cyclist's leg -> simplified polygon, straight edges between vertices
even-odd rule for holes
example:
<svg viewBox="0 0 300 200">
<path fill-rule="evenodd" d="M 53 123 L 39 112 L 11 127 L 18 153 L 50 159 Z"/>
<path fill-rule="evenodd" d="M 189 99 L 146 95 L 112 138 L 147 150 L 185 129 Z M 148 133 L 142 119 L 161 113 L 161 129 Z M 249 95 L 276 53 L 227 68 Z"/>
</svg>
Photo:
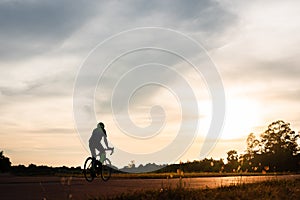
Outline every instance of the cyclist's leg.
<svg viewBox="0 0 300 200">
<path fill-rule="evenodd" d="M 104 152 L 105 155 L 105 150 L 101 143 L 98 143 L 100 144 L 96 147 L 100 154 L 100 159 L 101 161 L 101 156 Z"/>
<path fill-rule="evenodd" d="M 96 146 L 91 143 L 89 143 L 89 146 L 91 154 L 94 159 L 96 158 L 96 152 L 97 146 Z"/>
<path fill-rule="evenodd" d="M 94 145 L 90 143 L 89 146 L 92 157 L 92 168 L 93 170 L 91 172 L 93 177 L 97 176 L 96 175 L 95 171 L 96 167 L 96 149 Z"/>
</svg>

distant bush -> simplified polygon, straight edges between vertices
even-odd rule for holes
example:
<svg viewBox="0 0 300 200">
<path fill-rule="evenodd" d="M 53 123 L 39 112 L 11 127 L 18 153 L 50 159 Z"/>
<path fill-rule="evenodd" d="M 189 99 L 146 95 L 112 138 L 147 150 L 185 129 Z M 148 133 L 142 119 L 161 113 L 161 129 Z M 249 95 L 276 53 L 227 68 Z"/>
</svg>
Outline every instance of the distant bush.
<svg viewBox="0 0 300 200">
<path fill-rule="evenodd" d="M 69 174 L 74 175 L 78 175 L 82 174 L 82 170 L 81 167 L 75 167 L 77 168 L 71 167 L 65 167 L 67 166 L 59 167 L 55 167 L 43 166 L 45 165 L 38 166 L 34 164 L 31 164 L 27 167 L 23 165 L 13 166 L 11 167 L 11 171 L 14 175 L 25 176 L 29 175 L 31 176 L 40 175 L 44 176 L 61 175 L 67 175 Z"/>
<path fill-rule="evenodd" d="M 4 156 L 3 151 L 1 151 L 0 154 L 0 173 L 7 172 L 9 171 L 11 167 L 11 163 L 9 158 Z"/>
</svg>

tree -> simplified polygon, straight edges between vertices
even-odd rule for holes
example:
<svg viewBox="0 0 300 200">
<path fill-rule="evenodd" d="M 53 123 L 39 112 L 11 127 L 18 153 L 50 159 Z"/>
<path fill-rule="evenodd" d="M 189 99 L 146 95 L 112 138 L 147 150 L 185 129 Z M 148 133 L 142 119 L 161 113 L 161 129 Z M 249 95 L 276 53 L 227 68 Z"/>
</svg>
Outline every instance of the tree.
<svg viewBox="0 0 300 200">
<path fill-rule="evenodd" d="M 238 165 L 239 167 L 238 159 L 238 155 L 236 150 L 231 150 L 227 152 L 227 160 L 228 162 L 226 166 L 225 165 L 225 170 L 228 172 L 234 172 L 238 171 Z"/>
<path fill-rule="evenodd" d="M 262 158 L 262 164 L 269 167 L 274 171 L 283 171 L 296 170 L 298 165 L 297 156 L 296 156 L 299 152 L 299 148 L 297 143 L 298 137 L 299 139 L 299 134 L 294 131 L 292 131 L 290 127 L 290 123 L 287 123 L 281 120 L 279 120 L 270 124 L 265 132 L 261 134 L 261 142 L 260 142 Z"/>
<path fill-rule="evenodd" d="M 299 134 L 291 130 L 290 123 L 287 123 L 282 120 L 278 120 L 270 124 L 264 132 L 260 135 L 260 139 L 256 139 L 253 133 L 248 135 L 247 142 L 247 147 L 246 154 L 242 155 L 243 165 L 243 170 L 248 164 L 248 170 L 251 171 L 269 171 L 267 170 L 276 171 L 297 171 L 299 167 L 299 157 L 300 157 L 298 144 Z"/>
<path fill-rule="evenodd" d="M 279 121 L 274 122 L 269 125 L 267 130 L 261 135 L 262 141 L 261 139 L 262 151 L 264 153 L 269 153 L 276 154 L 280 152 L 281 151 L 285 151 L 289 153 L 290 154 L 295 155 L 297 154 L 299 150 L 297 142 L 298 137 L 299 139 L 299 134 L 296 134 L 296 132 L 291 130 L 290 125 L 290 123 L 286 123 L 281 120 L 277 120 Z"/>
<path fill-rule="evenodd" d="M 254 134 L 255 133 L 250 133 L 248 136 L 246 141 L 247 145 L 247 151 L 246 149 L 247 155 L 248 153 L 250 157 L 254 157 L 252 156 L 260 150 L 259 146 L 260 147 L 259 143 L 260 145 L 260 143 L 258 139 L 257 140 Z"/>
<path fill-rule="evenodd" d="M 246 153 L 241 155 L 240 154 L 239 161 L 241 166 L 241 170 L 246 172 L 250 171 L 249 172 L 257 171 L 260 167 L 257 166 L 259 166 L 259 162 L 258 158 L 260 158 L 260 142 L 253 133 L 250 133 L 247 138 L 246 142 L 247 146 Z"/>
<path fill-rule="evenodd" d="M 129 168 L 134 169 L 135 167 L 135 161 L 133 160 L 132 159 L 128 165 Z"/>
<path fill-rule="evenodd" d="M 0 172 L 6 172 L 10 170 L 11 164 L 11 163 L 8 157 L 6 157 L 3 155 L 3 151 L 1 151 L 0 154 Z"/>
</svg>

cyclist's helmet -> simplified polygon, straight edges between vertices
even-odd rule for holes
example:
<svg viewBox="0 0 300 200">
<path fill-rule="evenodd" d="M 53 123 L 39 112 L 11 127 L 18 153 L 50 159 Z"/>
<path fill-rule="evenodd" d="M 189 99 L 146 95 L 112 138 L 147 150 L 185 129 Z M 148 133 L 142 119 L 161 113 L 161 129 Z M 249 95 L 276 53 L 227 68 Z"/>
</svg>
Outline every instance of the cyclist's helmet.
<svg viewBox="0 0 300 200">
<path fill-rule="evenodd" d="M 103 130 L 104 126 L 104 123 L 100 122 L 99 122 L 97 126 L 97 127 L 101 127 Z"/>
</svg>

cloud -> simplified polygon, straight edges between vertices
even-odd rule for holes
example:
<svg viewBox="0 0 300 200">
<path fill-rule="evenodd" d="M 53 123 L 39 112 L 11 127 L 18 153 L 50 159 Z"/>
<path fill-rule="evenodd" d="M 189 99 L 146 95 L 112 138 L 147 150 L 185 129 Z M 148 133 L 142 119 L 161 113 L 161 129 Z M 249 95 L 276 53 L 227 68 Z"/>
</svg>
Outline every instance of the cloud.
<svg viewBox="0 0 300 200">
<path fill-rule="evenodd" d="M 2 96 L 13 97 L 13 96 L 17 96 L 21 98 L 26 96 L 44 98 L 50 97 L 54 97 L 67 96 L 72 94 L 72 88 L 73 84 L 71 77 L 66 75 L 62 73 L 59 74 L 46 76 L 36 79 L 30 81 L 26 81 L 22 82 L 17 86 L 13 84 L 8 86 L 0 86 L 0 91 Z"/>
<path fill-rule="evenodd" d="M 236 22 L 236 16 L 222 7 L 222 5 L 214 1 L 194 1 L 189 3 L 182 1 L 131 1 L 127 2 L 117 1 L 110 1 L 103 4 L 102 13 L 93 19 L 86 25 L 84 30 L 76 35 L 79 39 L 72 39 L 75 43 L 83 40 L 85 35 L 91 35 L 95 36 L 94 43 L 97 44 L 113 34 L 117 33 L 124 30 L 144 26 L 155 26 L 176 29 L 185 33 L 197 34 L 202 35 L 203 39 L 205 34 L 211 41 L 219 35 L 221 35 L 227 28 L 233 26 Z M 164 52 L 157 52 L 144 51 L 142 52 L 134 52 L 134 56 L 129 55 L 116 66 L 103 76 L 102 88 L 99 99 L 103 101 L 96 101 L 102 111 L 111 111 L 105 108 L 110 107 L 111 101 L 109 94 L 112 90 L 114 85 L 112 83 L 120 78 L 122 74 L 138 64 L 144 64 L 148 61 L 158 61 L 173 67 L 183 60 L 171 56 Z M 99 60 L 106 60 L 110 55 L 109 53 L 118 55 L 118 52 L 135 43 L 139 43 L 139 41 L 145 38 L 154 42 L 151 45 L 155 46 L 156 43 L 165 44 L 170 44 L 172 40 L 169 35 L 165 38 L 152 34 L 146 34 L 140 35 L 136 38 L 126 39 L 117 43 L 113 48 L 109 48 L 102 54 L 96 57 L 95 62 Z M 88 88 L 92 88 L 95 85 L 92 80 L 93 76 L 97 76 L 97 69 L 93 69 L 81 79 L 83 87 L 82 91 L 89 92 Z M 171 84 L 178 83 L 178 81 L 174 76 L 170 76 L 170 72 L 161 70 L 160 73 L 149 73 L 142 76 L 136 76 L 135 79 L 145 79 L 145 76 L 151 76 L 156 77 L 161 76 Z M 140 101 L 146 101 L 159 94 L 159 90 L 152 90 L 141 96 Z M 180 69 L 182 74 L 188 71 L 191 66 L 185 66 Z M 188 51 L 184 45 L 177 44 L 177 47 L 180 46 L 182 51 Z M 133 81 L 122 85 L 126 89 Z M 88 96 L 81 93 L 80 96 L 85 99 Z M 192 52 L 188 55 L 196 54 L 198 52 Z M 103 65 L 98 63 L 95 68 Z M 89 112 L 93 109 L 84 109 Z M 105 38 L 103 31 L 107 34 Z M 127 59 L 134 58 L 128 61 Z M 156 58 L 162 58 L 161 60 Z M 108 89 L 108 91 L 103 90 Z"/>
<path fill-rule="evenodd" d="M 27 1 L 5 1 L 0 4 L 0 27 L 1 25 L 0 40 L 1 44 L 0 51 L 1 58 L 6 60 L 22 58 L 39 54 L 52 49 L 60 44 L 92 19 L 97 16 L 99 17 L 98 24 L 93 24 L 93 26 L 98 26 L 103 31 L 110 30 L 114 27 L 119 27 L 119 31 L 124 28 L 139 26 L 160 26 L 184 30 L 199 31 L 207 33 L 219 33 L 230 25 L 235 21 L 235 16 L 222 7 L 220 4 L 214 1 L 194 1 L 189 3 L 182 1 L 128 1 L 87 1 L 79 0 L 73 1 L 69 0 L 61 1 L 38 1 Z M 147 22 L 151 19 L 150 23 Z"/>
<path fill-rule="evenodd" d="M 252 2 L 234 4 L 232 10 L 242 23 L 236 24 L 235 30 L 226 45 L 215 49 L 212 53 L 212 57 L 219 67 L 228 92 L 232 87 L 240 95 L 242 95 L 259 100 L 261 102 L 266 102 L 283 101 L 279 104 L 284 105 L 288 101 L 293 102 L 300 98 L 297 92 L 299 89 L 299 76 L 300 72 L 299 63 L 299 45 L 300 39 L 299 35 L 300 31 L 299 21 L 300 17 L 298 10 L 299 2 L 293 1 L 275 1 L 271 4 L 261 1 L 250 1 Z"/>
<path fill-rule="evenodd" d="M 24 65 L 29 67 L 23 67 L 24 76 L 17 76 L 17 80 L 12 79 L 11 83 L 0 84 L 1 94 L 9 96 L 20 95 L 43 94 L 47 96 L 51 94 L 60 94 L 68 91 L 62 90 L 55 90 L 56 81 L 63 82 L 72 82 L 70 75 L 48 74 L 34 66 L 30 66 L 26 60 L 31 60 L 37 56 L 46 63 L 50 59 L 49 52 L 60 46 L 64 43 L 72 43 L 72 45 L 66 47 L 60 52 L 63 56 L 71 52 L 75 56 L 85 56 L 74 53 L 73 48 L 77 48 L 91 47 L 84 42 L 94 30 L 95 37 L 91 38 L 93 46 L 99 42 L 98 35 L 103 36 L 103 32 L 108 32 L 108 36 L 115 33 L 115 29 L 117 26 L 117 32 L 131 27 L 148 26 L 158 26 L 179 29 L 192 32 L 197 31 L 208 33 L 216 33 L 221 34 L 223 30 L 235 23 L 235 16 L 230 12 L 225 9 L 218 3 L 214 1 L 196 1 L 192 3 L 188 3 L 181 1 L 167 1 L 163 2 L 159 1 L 131 1 L 127 2 L 117 1 L 100 1 L 95 3 L 78 0 L 74 1 L 33 1 L 5 1 L 0 4 L 0 24 L 1 28 L 0 37 L 0 53 L 1 63 L 0 68 L 7 68 L 3 71 L 16 71 Z M 41 74 L 40 78 L 32 78 L 27 74 L 36 72 Z M 23 80 L 28 76 L 30 80 Z M 39 65 L 45 65 L 40 62 Z M 55 66 L 54 70 L 59 67 Z M 58 56 L 57 52 L 54 56 Z M 11 62 L 15 64 L 8 64 Z M 85 81 L 88 82 L 89 78 Z"/>
<path fill-rule="evenodd" d="M 72 0 L 58 1 L 41 1 L 30 0 L 26 1 L 7 1 L 0 3 L 0 24 L 1 28 L 0 37 L 0 55 L 2 60 L 6 60 L 13 59 L 13 60 L 36 55 L 50 50 L 61 43 L 80 27 L 85 24 L 85 22 L 95 14 L 95 3 L 91 2 L 87 3 L 81 0 L 71 1 Z"/>
<path fill-rule="evenodd" d="M 215 1 L 195 0 L 187 2 L 179 0 L 171 1 L 173 0 L 166 1 L 162 1 L 157 0 L 153 1 L 135 1 L 134 6 L 130 8 L 133 17 L 137 16 L 142 19 L 144 18 L 150 18 L 150 17 L 155 19 L 160 18 L 162 24 L 167 26 L 176 28 L 194 31 L 200 31 L 204 32 L 209 33 L 215 32 L 216 30 L 221 31 L 225 29 L 235 21 L 236 16 L 227 10 L 222 7 L 219 3 Z"/>
</svg>

